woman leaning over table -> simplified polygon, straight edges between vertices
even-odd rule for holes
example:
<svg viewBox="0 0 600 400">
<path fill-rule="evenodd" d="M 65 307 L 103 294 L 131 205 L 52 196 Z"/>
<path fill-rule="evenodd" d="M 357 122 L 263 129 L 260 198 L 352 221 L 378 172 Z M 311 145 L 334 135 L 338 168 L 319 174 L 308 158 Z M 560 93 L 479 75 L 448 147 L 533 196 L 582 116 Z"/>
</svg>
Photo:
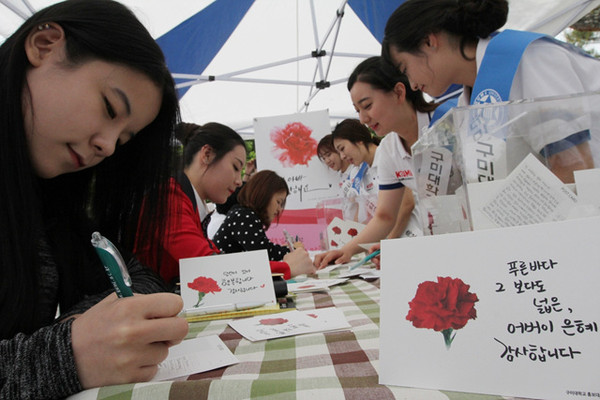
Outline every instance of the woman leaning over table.
<svg viewBox="0 0 600 400">
<path fill-rule="evenodd" d="M 384 138 L 378 148 L 374 163 L 377 168 L 377 182 L 379 189 L 375 214 L 364 229 L 351 241 L 341 248 L 317 255 L 314 262 L 317 267 L 323 267 L 333 262 L 342 263 L 349 261 L 353 254 L 363 251 L 359 244 L 375 242 L 385 238 L 420 235 L 422 225 L 413 195 L 416 185 L 412 165 L 411 146 L 417 141 L 422 130 L 437 119 L 443 111 L 437 111 L 437 105 L 427 102 L 420 91 L 414 91 L 410 88 L 407 77 L 384 63 L 380 57 L 372 57 L 363 61 L 355 68 L 348 81 L 348 87 L 353 104 L 359 114 L 360 121 Z"/>
<path fill-rule="evenodd" d="M 201 126 L 188 123 L 181 123 L 176 130 L 176 136 L 183 145 L 183 151 L 180 172 L 170 180 L 170 212 L 167 223 L 167 232 L 161 241 L 160 257 L 156 258 L 156 252 L 150 251 L 151 247 L 141 241 L 136 244 L 136 252 L 142 261 L 153 267 L 172 287 L 179 281 L 179 259 L 219 254 L 220 250 L 207 236 L 206 230 L 209 222 L 209 214 L 205 201 L 211 201 L 218 204 L 225 202 L 242 183 L 241 173 L 246 160 L 246 148 L 243 139 L 232 129 L 224 125 L 213 122 Z M 271 272 L 283 273 L 286 280 L 295 275 L 314 272 L 314 267 L 305 249 L 298 249 L 284 256 L 283 261 L 270 261 Z"/>
<path fill-rule="evenodd" d="M 458 106 L 581 93 L 600 90 L 600 62 L 574 47 L 550 37 L 530 32 L 507 30 L 497 32 L 506 22 L 510 4 L 505 0 L 407 0 L 390 17 L 387 23 L 382 48 L 384 57 L 409 77 L 411 87 L 435 96 L 442 95 L 451 84 L 463 85 L 464 90 L 458 102 Z M 565 129 L 549 129 L 546 125 L 546 129 L 528 130 L 524 138 L 532 148 L 545 158 L 549 168 L 564 182 L 570 183 L 574 181 L 573 170 L 594 168 L 590 144 L 597 139 L 589 135 L 592 128 L 569 131 Z M 564 125 L 557 115 L 556 126 Z"/>
<path fill-rule="evenodd" d="M 130 255 L 139 220 L 141 235 L 162 229 L 157 223 L 167 209 L 159 190 L 168 179 L 172 132 L 179 113 L 174 85 L 160 48 L 133 14 L 119 3 L 103 0 L 73 1 L 56 4 L 34 14 L 0 46 L 0 214 L 0 376 L 0 399 L 32 399 L 62 398 L 87 388 L 148 380 L 156 374 L 158 364 L 166 358 L 170 345 L 181 340 L 187 332 L 187 321 L 176 316 L 183 306 L 180 298 L 170 293 L 157 293 L 118 299 L 89 240 L 96 229 L 115 243 L 125 256 L 136 293 L 152 293 L 166 290 L 160 279 Z M 143 197 L 145 201 L 144 212 L 140 212 Z M 58 305 L 61 315 L 55 320 Z"/>
<path fill-rule="evenodd" d="M 289 194 L 289 188 L 284 179 L 271 170 L 265 170 L 255 173 L 241 189 L 237 197 L 238 204 L 233 206 L 229 211 L 224 222 L 214 236 L 214 241 L 223 253 L 230 253 L 263 249 L 268 251 L 269 261 L 281 261 L 290 251 L 289 247 L 276 244 L 270 241 L 265 232 L 270 227 L 272 223 L 278 220 L 285 207 L 286 199 Z M 295 247 L 303 246 L 300 242 L 294 244 Z"/>
</svg>

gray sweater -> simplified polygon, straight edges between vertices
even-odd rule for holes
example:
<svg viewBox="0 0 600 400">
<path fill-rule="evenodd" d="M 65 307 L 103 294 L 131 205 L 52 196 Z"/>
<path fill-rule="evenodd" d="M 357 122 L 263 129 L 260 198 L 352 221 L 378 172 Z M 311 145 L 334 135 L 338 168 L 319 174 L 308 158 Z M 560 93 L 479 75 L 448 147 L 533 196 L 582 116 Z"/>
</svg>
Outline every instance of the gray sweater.
<svg viewBox="0 0 600 400">
<path fill-rule="evenodd" d="M 58 300 L 59 279 L 57 269 L 54 263 L 46 257 L 40 278 L 43 320 L 48 324 L 31 335 L 18 334 L 12 339 L 0 341 L 0 399 L 52 399 L 63 398 L 82 390 L 77 374 L 71 343 L 71 331 L 72 319 L 62 322 L 54 321 Z M 151 271 L 132 258 L 127 265 L 134 284 L 133 288 L 135 293 L 152 293 L 166 290 L 162 281 Z M 108 295 L 110 290 L 98 295 L 87 297 L 66 313 L 61 315 L 60 319 L 83 312 Z"/>
</svg>

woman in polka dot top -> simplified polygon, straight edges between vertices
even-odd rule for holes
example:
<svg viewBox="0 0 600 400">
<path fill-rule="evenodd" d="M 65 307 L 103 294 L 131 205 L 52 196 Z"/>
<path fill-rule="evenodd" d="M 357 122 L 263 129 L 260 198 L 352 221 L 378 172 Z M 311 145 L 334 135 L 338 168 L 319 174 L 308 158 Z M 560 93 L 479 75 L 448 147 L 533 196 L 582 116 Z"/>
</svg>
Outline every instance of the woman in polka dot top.
<svg viewBox="0 0 600 400">
<path fill-rule="evenodd" d="M 270 261 L 280 261 L 291 250 L 287 247 L 275 244 L 268 239 L 265 232 L 273 221 L 278 221 L 279 217 L 283 211 L 289 190 L 285 180 L 274 172 L 269 170 L 265 170 L 255 173 L 238 193 L 238 204 L 230 209 L 223 223 L 213 238 L 214 242 L 223 253 L 230 253 L 263 249 L 267 249 Z"/>
</svg>

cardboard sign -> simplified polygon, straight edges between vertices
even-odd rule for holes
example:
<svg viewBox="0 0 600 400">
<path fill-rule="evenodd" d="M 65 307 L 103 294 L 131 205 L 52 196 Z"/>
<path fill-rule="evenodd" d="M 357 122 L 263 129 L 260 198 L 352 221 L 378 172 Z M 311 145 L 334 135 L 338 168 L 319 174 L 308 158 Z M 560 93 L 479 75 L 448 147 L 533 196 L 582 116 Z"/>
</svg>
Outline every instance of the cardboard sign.
<svg viewBox="0 0 600 400">
<path fill-rule="evenodd" d="M 380 384 L 546 399 L 580 399 L 600 396 L 600 382 L 596 368 L 600 353 L 600 322 L 599 305 L 600 255 L 600 217 L 471 232 L 382 241 L 381 326 L 380 349 Z"/>
</svg>

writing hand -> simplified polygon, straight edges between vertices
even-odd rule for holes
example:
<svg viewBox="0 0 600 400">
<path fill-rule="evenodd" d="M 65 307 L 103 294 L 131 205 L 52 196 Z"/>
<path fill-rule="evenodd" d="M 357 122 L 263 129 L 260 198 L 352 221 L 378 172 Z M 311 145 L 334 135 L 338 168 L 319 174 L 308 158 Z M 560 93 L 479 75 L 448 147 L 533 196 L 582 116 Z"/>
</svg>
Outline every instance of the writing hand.
<svg viewBox="0 0 600 400">
<path fill-rule="evenodd" d="M 338 264 L 345 263 L 350 261 L 351 255 L 347 254 L 340 249 L 334 249 L 336 250 L 331 250 L 325 253 L 322 253 L 315 256 L 314 263 L 317 269 L 321 269 L 332 263 Z"/>
<path fill-rule="evenodd" d="M 308 253 L 304 248 L 299 248 L 286 254 L 283 259 L 290 267 L 292 277 L 299 275 L 306 274 L 308 275 L 316 273 L 316 269 L 312 262 Z"/>
<path fill-rule="evenodd" d="M 184 305 L 180 296 L 168 293 L 160 293 L 123 298 L 119 298 L 113 293 L 74 320 L 71 334 L 73 352 L 80 381 L 84 389 L 100 386 L 147 381 L 155 375 L 158 369 L 157 365 L 167 357 L 169 347 L 181 341 L 187 333 L 188 329 L 187 321 L 177 315 Z"/>
<path fill-rule="evenodd" d="M 380 255 L 378 255 L 371 259 L 371 262 L 375 263 L 376 269 L 380 269 Z M 370 247 L 370 248 L 368 252 L 370 254 L 377 250 L 380 250 L 380 243 L 377 243 Z"/>
</svg>

